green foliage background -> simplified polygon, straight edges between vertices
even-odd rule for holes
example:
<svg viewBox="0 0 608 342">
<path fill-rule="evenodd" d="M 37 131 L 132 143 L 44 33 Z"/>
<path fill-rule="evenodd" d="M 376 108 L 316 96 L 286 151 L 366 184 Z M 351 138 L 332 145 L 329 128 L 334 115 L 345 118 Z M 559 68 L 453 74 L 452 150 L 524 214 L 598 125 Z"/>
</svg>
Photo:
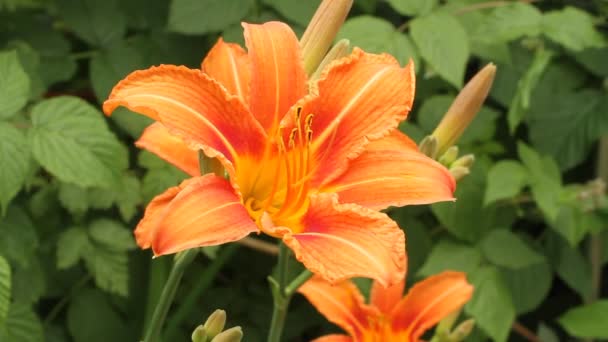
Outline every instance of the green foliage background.
<svg viewBox="0 0 608 342">
<path fill-rule="evenodd" d="M 608 4 L 607 0 L 515 1 L 444 0 L 357 0 L 339 36 L 371 52 L 390 52 L 404 64 L 410 58 L 416 62 L 418 82 L 415 109 L 402 129 L 418 141 L 432 131 L 466 79 L 487 62 L 497 63 L 498 73 L 489 100 L 460 141 L 461 152 L 475 153 L 477 160 L 471 174 L 458 184 L 457 202 L 389 210 L 408 235 L 409 282 L 449 269 L 465 271 L 476 288 L 474 297 L 464 310 L 465 316 L 475 318 L 477 325 L 469 340 L 522 341 L 522 326 L 546 341 L 580 338 L 608 338 L 608 292 L 605 265 L 608 260 L 608 221 L 605 192 L 595 178 L 608 179 L 608 139 L 608 100 Z M 150 252 L 137 250 L 131 233 L 149 199 L 186 176 L 153 155 L 134 149 L 133 142 L 149 121 L 122 108 L 108 120 L 99 111 L 112 86 L 129 72 L 161 63 L 197 66 L 220 34 L 227 40 L 242 43 L 240 21 L 261 22 L 276 19 L 288 22 L 300 34 L 320 1 L 311 0 L 0 0 L 0 342 L 135 341 L 141 336 L 170 267 L 170 256 L 151 261 Z M 193 328 L 217 307 L 228 310 L 229 325 L 243 325 L 246 341 L 264 341 L 271 311 L 271 299 L 266 280 L 275 262 L 274 257 L 236 245 L 207 249 L 188 270 L 165 329 L 165 341 L 187 341 Z M 286 341 L 307 340 L 336 330 L 299 296 L 292 304 L 284 337 Z M 364 291 L 370 284 L 363 279 L 358 283 Z"/>
</svg>

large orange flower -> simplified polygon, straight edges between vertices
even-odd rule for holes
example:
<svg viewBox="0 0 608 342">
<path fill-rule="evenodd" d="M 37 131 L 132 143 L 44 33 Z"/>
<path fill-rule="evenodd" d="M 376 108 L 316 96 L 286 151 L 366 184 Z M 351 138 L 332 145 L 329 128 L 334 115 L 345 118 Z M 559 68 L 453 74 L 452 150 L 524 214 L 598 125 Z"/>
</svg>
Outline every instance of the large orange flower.
<svg viewBox="0 0 608 342">
<path fill-rule="evenodd" d="M 133 73 L 117 84 L 103 107 L 107 115 L 121 105 L 158 121 L 145 130 L 137 145 L 155 153 L 194 177 L 152 199 L 135 232 L 138 244 L 143 248 L 151 247 L 157 256 L 195 247 L 213 245 L 238 240 L 253 232 L 262 232 L 282 239 L 306 267 L 332 282 L 354 276 L 372 277 L 387 285 L 403 277 L 405 266 L 404 235 L 397 225 L 379 210 L 392 205 L 422 204 L 453 199 L 454 180 L 445 168 L 420 153 L 413 142 L 395 129 L 411 109 L 414 93 L 414 70 L 411 63 L 403 69 L 392 56 L 369 54 L 357 49 L 348 57 L 335 61 L 324 70 L 312 94 L 303 68 L 298 40 L 290 28 L 279 21 L 260 25 L 244 24 L 247 53 L 240 46 L 219 40 L 202 63 L 202 71 L 179 66 L 164 65 Z M 210 173 L 199 177 L 197 154 L 199 150 L 221 162 L 229 176 L 229 181 Z"/>
<path fill-rule="evenodd" d="M 438 275 L 430 277 L 416 284 L 403 298 L 404 280 L 386 288 L 374 282 L 371 289 L 370 304 L 366 304 L 363 297 L 355 285 L 349 281 L 333 285 L 317 277 L 308 281 L 298 290 L 330 321 L 344 329 L 350 335 L 329 335 L 316 339 L 315 342 L 417 342 L 425 331 L 432 327 L 445 317 L 458 310 L 471 298 L 473 287 L 466 280 L 465 274 L 460 272 L 447 271 Z"/>
</svg>

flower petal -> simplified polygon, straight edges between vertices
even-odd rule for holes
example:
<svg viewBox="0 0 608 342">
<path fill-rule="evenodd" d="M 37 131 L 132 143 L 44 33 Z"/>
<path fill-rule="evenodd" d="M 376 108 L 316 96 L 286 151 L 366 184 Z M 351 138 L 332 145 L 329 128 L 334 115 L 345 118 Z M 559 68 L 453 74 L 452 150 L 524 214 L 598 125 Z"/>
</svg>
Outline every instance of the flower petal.
<svg viewBox="0 0 608 342">
<path fill-rule="evenodd" d="M 362 154 L 350 162 L 347 170 L 341 175 L 323 188 L 323 192 L 334 192 L 338 194 L 341 203 L 356 203 L 377 210 L 381 210 L 391 206 L 399 206 L 419 204 L 428 204 L 436 202 L 454 200 L 453 194 L 456 186 L 455 180 L 449 171 L 439 163 L 419 152 L 415 144 L 401 132 L 395 130 L 392 134 L 386 137 L 370 142 Z"/>
<path fill-rule="evenodd" d="M 427 330 L 436 324 L 446 316 L 458 310 L 471 298 L 473 291 L 473 286 L 468 283 L 465 274 L 460 272 L 447 271 L 440 274 L 428 278 L 418 283 L 410 289 L 408 293 L 395 307 L 392 314 L 393 322 L 393 329 L 400 331 L 406 330 L 409 333 L 411 341 L 417 341 L 420 336 Z"/>
<path fill-rule="evenodd" d="M 142 249 L 150 248 L 158 225 L 164 216 L 166 208 L 169 204 L 182 189 L 179 185 L 168 189 L 160 195 L 155 196 L 145 209 L 144 217 L 139 222 L 134 232 L 137 243 Z M 182 186 L 187 184 L 188 180 L 181 183 Z"/>
<path fill-rule="evenodd" d="M 212 78 L 222 84 L 230 94 L 238 97 L 243 103 L 247 104 L 249 100 L 249 88 L 251 76 L 251 67 L 247 53 L 242 47 L 237 44 L 231 43 L 225 43 L 221 37 L 207 55 L 201 65 L 203 71 Z"/>
<path fill-rule="evenodd" d="M 200 175 L 198 156 L 198 152 L 190 148 L 179 137 L 172 135 L 161 123 L 157 122 L 147 127 L 140 138 L 135 144 L 139 147 L 147 150 L 157 155 L 161 158 L 177 167 L 191 176 L 195 176 Z"/>
<path fill-rule="evenodd" d="M 405 284 L 405 277 L 402 280 L 389 287 L 384 287 L 379 283 L 374 281 L 372 285 L 370 296 L 370 301 L 371 305 L 377 307 L 380 311 L 386 315 L 390 314 L 394 306 L 400 301 L 402 297 Z"/>
<path fill-rule="evenodd" d="M 350 337 L 345 335 L 331 334 L 333 335 L 329 335 L 323 336 L 312 341 L 313 342 L 351 342 L 355 341 Z"/>
<path fill-rule="evenodd" d="M 222 157 L 234 165 L 238 157 L 247 155 L 256 156 L 264 150 L 266 138 L 263 130 L 243 104 L 238 99 L 227 94 L 224 88 L 201 71 L 170 65 L 161 66 L 134 72 L 117 84 L 104 105 L 104 112 L 109 115 L 117 106 L 124 106 L 136 112 L 141 113 L 161 122 L 171 134 L 177 135 L 194 150 L 203 149 L 209 157 Z"/>
<path fill-rule="evenodd" d="M 279 122 L 293 104 L 306 94 L 306 75 L 303 68 L 298 40 L 289 26 L 280 22 L 268 22 L 261 25 L 243 23 L 245 40 L 252 65 L 250 108 L 253 114 L 267 131 L 273 133 Z"/>
<path fill-rule="evenodd" d="M 372 309 L 365 305 L 363 296 L 355 285 L 349 281 L 345 281 L 332 285 L 316 275 L 298 289 L 317 310 L 331 322 L 337 325 L 353 336 L 360 336 L 364 331 L 368 329 L 368 314 L 373 313 Z"/>
<path fill-rule="evenodd" d="M 312 146 L 317 167 L 313 180 L 313 184 L 322 184 L 330 181 L 345 171 L 349 161 L 360 155 L 369 140 L 374 140 L 386 135 L 406 118 L 412 106 L 415 88 L 415 75 L 412 61 L 403 69 L 391 55 L 375 55 L 366 53 L 356 47 L 350 56 L 333 62 L 324 72 L 318 83 L 318 95 L 309 97 L 296 105 L 302 107 L 302 116 L 313 114 L 312 127 L 313 142 Z M 293 126 L 293 118 L 286 117 L 283 123 L 286 127 Z"/>
<path fill-rule="evenodd" d="M 169 254 L 196 247 L 215 245 L 238 240 L 253 232 L 258 231 L 257 227 L 248 214 L 234 190 L 228 181 L 212 174 L 208 174 L 203 176 L 191 179 L 188 183 L 170 203 L 165 210 L 165 214 L 158 224 L 152 244 L 155 255 Z"/>
<path fill-rule="evenodd" d="M 404 277 L 406 265 L 405 246 L 405 239 L 403 231 L 385 214 L 353 204 L 338 204 L 335 194 L 312 195 L 310 205 L 308 210 L 301 220 L 301 227 L 294 227 L 295 234 L 288 233 L 283 236 L 283 241 L 294 251 L 296 258 L 312 271 L 332 283 L 336 283 L 345 279 L 359 276 L 372 278 L 387 286 L 399 281 Z"/>
</svg>

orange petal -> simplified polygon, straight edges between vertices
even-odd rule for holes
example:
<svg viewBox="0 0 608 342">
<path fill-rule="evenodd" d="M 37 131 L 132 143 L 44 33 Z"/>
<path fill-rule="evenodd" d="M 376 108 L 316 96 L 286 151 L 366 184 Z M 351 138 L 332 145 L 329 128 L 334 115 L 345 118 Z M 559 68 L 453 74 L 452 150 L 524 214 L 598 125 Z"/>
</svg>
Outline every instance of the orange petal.
<svg viewBox="0 0 608 342">
<path fill-rule="evenodd" d="M 334 335 L 329 335 L 323 336 L 312 341 L 313 342 L 353 342 L 354 340 L 350 337 L 345 335 L 341 335 L 333 334 Z"/>
<path fill-rule="evenodd" d="M 403 296 L 403 292 L 405 284 L 405 277 L 402 280 L 389 287 L 384 287 L 379 283 L 374 281 L 372 285 L 370 297 L 370 301 L 371 305 L 375 306 L 383 313 L 387 315 L 390 314 L 394 306 L 400 301 Z"/>
<path fill-rule="evenodd" d="M 323 315 L 331 322 L 339 326 L 352 336 L 359 336 L 368 329 L 368 316 L 373 313 L 372 309 L 365 305 L 363 297 L 355 285 L 349 281 L 345 281 L 332 285 L 316 275 L 297 290 L 305 296 L 310 303 Z"/>
<path fill-rule="evenodd" d="M 279 122 L 293 104 L 306 94 L 306 76 L 303 68 L 298 40 L 289 26 L 280 22 L 268 22 L 261 25 L 243 23 L 245 40 L 252 65 L 250 108 L 252 112 L 265 129 L 269 132 L 274 132 Z"/>
<path fill-rule="evenodd" d="M 109 98 L 104 104 L 104 113 L 109 114 L 119 106 L 124 106 L 136 112 L 147 115 L 163 124 L 169 132 L 183 139 L 186 144 L 194 150 L 203 149 L 209 157 L 222 156 L 234 165 L 238 155 L 256 155 L 265 149 L 265 133 L 247 109 L 238 99 L 227 94 L 224 88 L 201 71 L 170 65 L 163 65 L 145 70 L 133 72 L 115 86 Z"/>
<path fill-rule="evenodd" d="M 411 341 L 418 341 L 418 338 L 427 330 L 436 324 L 442 319 L 448 315 L 458 310 L 471 298 L 473 291 L 473 286 L 468 283 L 465 274 L 460 272 L 447 271 L 440 274 L 428 278 L 416 284 L 400 302 L 395 307 L 393 311 L 393 329 L 400 331 L 408 331 Z"/>
<path fill-rule="evenodd" d="M 223 85 L 230 94 L 238 97 L 242 102 L 247 104 L 249 100 L 249 87 L 251 76 L 251 68 L 247 54 L 243 48 L 237 44 L 229 43 L 225 43 L 221 37 L 207 55 L 202 64 L 202 70 L 208 75 Z"/>
<path fill-rule="evenodd" d="M 377 210 L 381 210 L 391 206 L 400 206 L 418 204 L 427 204 L 442 201 L 454 200 L 453 194 L 455 190 L 456 183 L 450 172 L 441 164 L 419 152 L 415 144 L 401 132 L 395 130 L 391 135 L 369 143 L 362 154 L 350 162 L 347 170 L 341 175 L 323 188 L 323 192 L 338 192 L 340 203 L 356 203 Z"/>
<path fill-rule="evenodd" d="M 166 213 L 166 209 L 169 204 L 181 190 L 181 188 L 177 186 L 168 189 L 163 193 L 154 197 L 145 210 L 144 216 L 138 224 L 134 232 L 137 243 L 142 249 L 150 248 L 158 225 Z M 188 180 L 181 182 L 183 186 Z"/>
<path fill-rule="evenodd" d="M 195 176 L 200 175 L 198 156 L 198 152 L 189 148 L 179 137 L 172 135 L 161 123 L 157 122 L 147 127 L 140 138 L 135 144 L 139 147 L 147 150 L 157 155 L 161 158 L 177 167 L 191 176 Z"/>
<path fill-rule="evenodd" d="M 255 224 L 249 216 L 236 193 L 228 181 L 212 174 L 208 174 L 203 176 L 191 179 L 188 183 L 170 203 L 166 209 L 166 213 L 158 225 L 152 244 L 155 255 L 169 254 L 196 247 L 215 245 L 238 240 L 258 230 Z"/>
<path fill-rule="evenodd" d="M 330 194 L 312 195 L 309 209 L 301 220 L 302 227 L 294 230 L 300 232 L 295 234 L 288 233 L 284 235 L 283 240 L 294 252 L 297 259 L 313 272 L 334 283 L 350 278 L 359 276 L 372 278 L 387 286 L 397 282 L 404 278 L 406 265 L 405 246 L 405 239 L 403 231 L 385 214 L 362 207 L 355 204 L 338 204 L 336 195 Z"/>
<path fill-rule="evenodd" d="M 412 106 L 415 88 L 415 75 L 412 61 L 403 69 L 391 55 L 380 55 L 368 54 L 356 47 L 350 56 L 333 62 L 323 73 L 318 83 L 318 95 L 303 100 L 297 105 L 302 107 L 302 116 L 313 114 L 312 127 L 314 157 L 317 162 L 313 184 L 324 184 L 344 172 L 350 160 L 360 155 L 368 141 L 377 139 L 387 134 L 406 118 Z M 283 124 L 288 127 L 293 126 L 293 117 L 285 117 Z"/>
</svg>

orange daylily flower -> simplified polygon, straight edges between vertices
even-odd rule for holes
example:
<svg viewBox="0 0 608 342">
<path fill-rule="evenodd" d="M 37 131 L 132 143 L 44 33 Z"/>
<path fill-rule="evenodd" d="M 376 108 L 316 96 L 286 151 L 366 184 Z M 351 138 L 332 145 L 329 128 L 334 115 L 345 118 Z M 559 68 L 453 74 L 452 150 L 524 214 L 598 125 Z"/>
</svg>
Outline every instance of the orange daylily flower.
<svg viewBox="0 0 608 342">
<path fill-rule="evenodd" d="M 344 329 L 350 335 L 327 335 L 314 340 L 314 342 L 417 342 L 425 332 L 447 316 L 459 310 L 472 296 L 473 286 L 468 283 L 464 273 L 451 271 L 447 271 L 428 278 L 418 283 L 403 297 L 404 279 L 392 286 L 385 288 L 375 281 L 372 286 L 369 305 L 365 303 L 363 296 L 350 280 L 334 285 L 316 277 L 306 282 L 299 290 L 328 320 Z"/>
<path fill-rule="evenodd" d="M 398 123 L 405 119 L 412 105 L 415 87 L 412 63 L 403 68 L 391 55 L 368 54 L 359 49 L 327 66 L 317 83 L 315 93 L 309 93 L 298 40 L 290 28 L 281 22 L 269 22 L 261 25 L 243 24 L 247 49 L 219 40 L 203 61 L 201 71 L 180 66 L 164 65 L 132 73 L 115 86 L 103 108 L 108 115 L 120 105 L 158 121 L 146 129 L 136 144 L 169 161 L 194 177 L 152 199 L 134 233 L 141 248 L 152 248 L 156 256 L 192 248 L 235 241 L 255 232 L 262 232 L 281 239 L 307 268 L 333 282 L 356 276 L 372 277 L 387 285 L 401 279 L 405 270 L 404 233 L 388 216 L 378 211 L 392 205 L 423 204 L 453 199 L 454 179 L 444 167 L 419 152 L 414 142 L 396 130 Z M 197 156 L 199 150 L 221 162 L 229 176 L 229 180 L 210 174 L 199 176 Z"/>
</svg>

